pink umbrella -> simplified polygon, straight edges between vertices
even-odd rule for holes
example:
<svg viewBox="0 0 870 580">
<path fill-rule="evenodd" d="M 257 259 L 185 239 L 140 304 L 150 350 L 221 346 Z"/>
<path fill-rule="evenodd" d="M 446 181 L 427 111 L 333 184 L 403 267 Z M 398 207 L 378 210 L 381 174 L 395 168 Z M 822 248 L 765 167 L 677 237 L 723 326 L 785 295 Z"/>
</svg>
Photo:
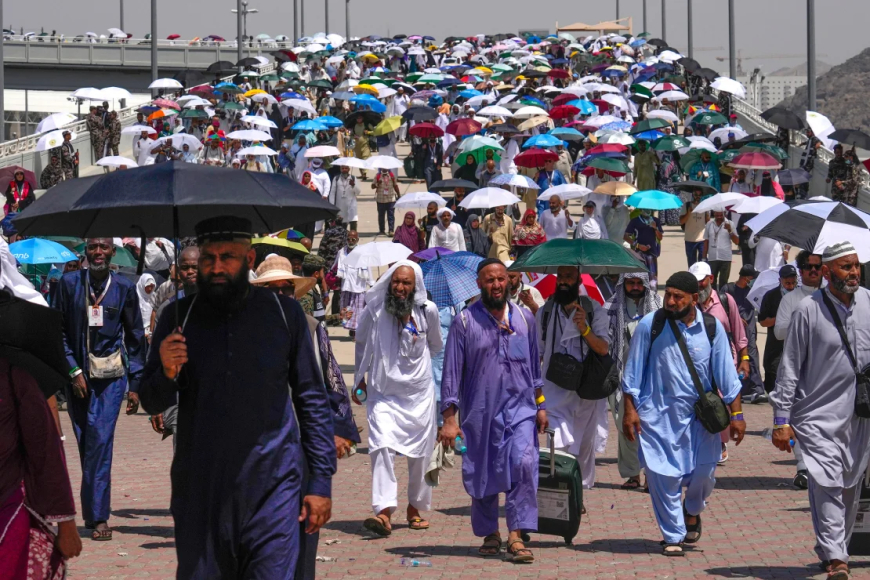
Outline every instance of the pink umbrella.
<svg viewBox="0 0 870 580">
<path fill-rule="evenodd" d="M 175 102 L 167 99 L 162 98 L 158 98 L 153 101 L 153 105 L 163 108 L 168 108 L 177 110 L 181 111 L 181 107 Z"/>
<path fill-rule="evenodd" d="M 771 155 L 763 152 L 747 152 L 738 155 L 728 164 L 730 167 L 744 169 L 765 169 L 772 170 L 781 168 L 781 163 Z"/>
</svg>

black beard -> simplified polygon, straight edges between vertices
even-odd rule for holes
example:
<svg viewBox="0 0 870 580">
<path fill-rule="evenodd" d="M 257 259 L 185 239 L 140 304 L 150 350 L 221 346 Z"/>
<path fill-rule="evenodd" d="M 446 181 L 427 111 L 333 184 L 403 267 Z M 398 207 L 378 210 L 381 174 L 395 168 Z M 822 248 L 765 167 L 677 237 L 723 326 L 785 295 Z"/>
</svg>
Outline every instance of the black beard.
<svg viewBox="0 0 870 580">
<path fill-rule="evenodd" d="M 645 294 L 645 290 L 626 290 L 625 293 L 626 296 L 634 300 L 638 300 L 642 298 Z"/>
<path fill-rule="evenodd" d="M 553 296 L 556 303 L 562 306 L 567 306 L 578 300 L 579 296 L 579 281 L 571 286 L 562 285 L 558 285 L 556 290 Z"/>
<path fill-rule="evenodd" d="M 224 284 L 216 284 L 212 282 L 213 276 L 199 273 L 196 281 L 197 292 L 216 309 L 224 311 L 230 311 L 237 310 L 248 293 L 250 287 L 249 274 L 249 267 L 245 263 L 237 275 L 231 278 Z"/>
<path fill-rule="evenodd" d="M 401 297 L 388 293 L 384 304 L 386 312 L 400 319 L 410 315 L 414 306 L 413 296 Z"/>
<path fill-rule="evenodd" d="M 676 320 L 681 320 L 686 317 L 694 306 L 691 305 L 680 311 L 674 311 L 666 309 L 664 310 L 666 318 Z"/>
<path fill-rule="evenodd" d="M 833 288 L 840 292 L 847 294 L 852 294 L 856 293 L 860 285 L 850 286 L 846 283 L 848 279 L 842 279 L 838 277 L 832 273 L 831 277 L 830 282 Z"/>
<path fill-rule="evenodd" d="M 481 289 L 481 300 L 486 307 L 491 310 L 502 310 L 507 302 L 507 295 L 505 292 L 501 298 L 495 299 L 486 289 Z"/>
</svg>

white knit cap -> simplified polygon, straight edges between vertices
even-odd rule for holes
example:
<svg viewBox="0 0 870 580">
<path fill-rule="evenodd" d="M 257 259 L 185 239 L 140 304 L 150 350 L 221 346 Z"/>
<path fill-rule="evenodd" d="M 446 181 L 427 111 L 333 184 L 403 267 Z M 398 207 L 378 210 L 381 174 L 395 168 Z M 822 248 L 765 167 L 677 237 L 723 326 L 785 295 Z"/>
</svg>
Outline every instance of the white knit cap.
<svg viewBox="0 0 870 580">
<path fill-rule="evenodd" d="M 829 245 L 825 249 L 822 256 L 822 262 L 826 263 L 848 255 L 857 254 L 857 251 L 851 243 L 847 241 L 843 241 Z"/>
</svg>

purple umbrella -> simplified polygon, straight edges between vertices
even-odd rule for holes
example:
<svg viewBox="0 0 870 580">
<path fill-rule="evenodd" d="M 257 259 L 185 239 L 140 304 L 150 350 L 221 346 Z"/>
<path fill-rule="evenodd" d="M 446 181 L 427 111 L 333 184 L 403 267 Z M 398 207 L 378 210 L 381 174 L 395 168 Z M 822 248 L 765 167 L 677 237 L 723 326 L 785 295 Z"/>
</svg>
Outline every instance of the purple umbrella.
<svg viewBox="0 0 870 580">
<path fill-rule="evenodd" d="M 439 255 L 443 257 L 454 253 L 454 251 L 448 249 L 443 247 L 432 247 L 414 254 L 412 256 L 418 259 L 426 261 L 434 259 Z"/>
</svg>

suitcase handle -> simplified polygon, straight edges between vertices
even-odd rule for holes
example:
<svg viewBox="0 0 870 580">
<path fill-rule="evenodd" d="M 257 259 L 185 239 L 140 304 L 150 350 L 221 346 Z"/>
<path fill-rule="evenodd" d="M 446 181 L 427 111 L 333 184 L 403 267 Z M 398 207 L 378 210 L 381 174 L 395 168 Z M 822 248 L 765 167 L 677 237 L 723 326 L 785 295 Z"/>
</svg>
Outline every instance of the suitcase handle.
<svg viewBox="0 0 870 580">
<path fill-rule="evenodd" d="M 547 433 L 549 447 L 550 459 L 550 476 L 551 478 L 555 477 L 555 431 L 548 427 L 545 431 L 546 435 Z"/>
</svg>

